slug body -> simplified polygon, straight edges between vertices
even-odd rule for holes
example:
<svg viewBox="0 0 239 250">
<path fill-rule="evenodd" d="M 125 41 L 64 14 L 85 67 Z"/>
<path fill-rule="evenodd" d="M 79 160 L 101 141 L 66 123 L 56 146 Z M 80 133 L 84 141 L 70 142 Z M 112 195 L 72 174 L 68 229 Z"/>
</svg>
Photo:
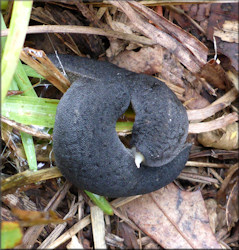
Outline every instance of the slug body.
<svg viewBox="0 0 239 250">
<path fill-rule="evenodd" d="M 73 83 L 61 99 L 58 105 L 53 136 L 53 149 L 57 165 L 64 176 L 80 189 L 84 189 L 100 195 L 115 197 L 128 196 L 152 192 L 166 185 L 175 179 L 184 167 L 188 157 L 191 145 L 185 143 L 188 131 L 188 120 L 185 108 L 170 89 L 163 83 L 153 77 L 142 74 L 137 74 L 118 67 L 110 63 L 72 56 L 61 55 L 60 59 L 70 79 Z M 115 129 L 116 121 L 127 109 L 131 102 L 136 114 L 133 128 L 131 146 L 143 155 L 145 160 L 138 169 L 135 164 L 134 152 L 123 145 L 119 139 Z M 54 56 L 49 56 L 58 68 L 59 64 Z"/>
</svg>

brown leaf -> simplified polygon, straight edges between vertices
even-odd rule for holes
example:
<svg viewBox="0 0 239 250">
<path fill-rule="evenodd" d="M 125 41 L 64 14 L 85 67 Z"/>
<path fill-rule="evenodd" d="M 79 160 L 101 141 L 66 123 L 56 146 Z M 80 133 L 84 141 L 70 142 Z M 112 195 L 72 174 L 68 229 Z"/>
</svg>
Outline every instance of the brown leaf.
<svg viewBox="0 0 239 250">
<path fill-rule="evenodd" d="M 200 191 L 192 192 L 181 191 L 173 184 L 169 184 L 168 186 L 152 193 L 144 195 L 137 199 L 125 205 L 124 208 L 129 218 L 135 222 L 142 230 L 164 248 L 221 248 L 211 230 L 205 204 Z"/>
<path fill-rule="evenodd" d="M 226 127 L 224 131 L 220 130 L 216 130 L 199 134 L 198 136 L 198 140 L 203 146 L 207 147 L 211 147 L 221 149 L 231 150 L 238 149 L 238 124 L 239 123 L 235 122 Z"/>
<path fill-rule="evenodd" d="M 226 174 L 226 178 L 224 179 L 222 184 L 218 192 L 217 193 L 217 200 L 222 204 L 224 204 L 226 199 L 227 199 L 228 193 L 227 194 L 230 185 L 229 184 L 234 182 L 235 176 L 234 178 L 235 174 L 237 178 L 238 174 L 239 164 L 237 163 L 235 164 L 229 168 Z"/>
<path fill-rule="evenodd" d="M 125 223 L 119 223 L 118 225 L 119 229 L 120 237 L 121 235 L 124 240 L 124 244 L 126 245 L 127 249 L 139 249 L 139 245 L 133 229 Z"/>
<path fill-rule="evenodd" d="M 238 222 L 239 216 L 239 212 L 238 212 L 239 207 L 238 202 L 239 200 L 238 195 L 239 187 L 238 183 L 239 184 L 238 180 L 237 180 L 233 187 L 228 199 L 226 207 L 226 217 L 228 229 L 230 231 L 232 227 L 234 227 L 236 222 Z"/>
<path fill-rule="evenodd" d="M 12 207 L 11 209 L 14 215 L 16 216 L 21 220 L 20 223 L 23 226 L 29 226 L 46 224 L 55 223 L 64 223 L 64 222 L 69 219 L 64 220 L 58 217 L 56 213 L 55 212 L 51 210 L 46 212 L 32 211 L 19 209 L 15 207 Z"/>
<path fill-rule="evenodd" d="M 225 22 L 230 21 L 238 21 L 238 3 L 223 3 L 219 4 L 212 4 L 211 6 L 210 15 L 208 20 L 208 24 L 207 31 L 206 31 L 208 39 L 212 40 L 213 42 L 213 36 L 217 37 L 216 38 L 217 46 L 218 51 L 223 54 L 230 58 L 233 67 L 237 70 L 238 70 L 238 53 L 234 52 L 238 50 L 238 44 L 221 40 L 221 38 L 217 36 L 219 31 L 223 32 L 223 26 L 225 26 Z"/>
<path fill-rule="evenodd" d="M 121 53 L 117 56 L 113 58 L 112 63 L 122 68 L 125 68 L 134 72 L 139 73 L 143 73 L 151 75 L 157 73 L 161 72 L 164 67 L 162 64 L 163 58 L 165 51 L 161 46 L 156 46 L 152 47 L 142 48 L 137 52 L 133 51 L 125 51 Z"/>
<path fill-rule="evenodd" d="M 213 232 L 215 235 L 217 224 L 218 224 L 217 211 L 216 212 L 217 206 L 217 201 L 214 199 L 208 199 L 204 201 L 206 202 L 205 203 L 207 210 L 209 218 L 210 225 Z"/>
<path fill-rule="evenodd" d="M 207 38 L 213 42 L 213 37 L 216 37 L 217 51 L 218 52 L 228 57 L 231 61 L 232 66 L 238 71 L 238 53 L 234 53 L 238 50 L 238 45 L 237 41 L 238 37 L 238 26 L 234 26 L 238 21 L 238 3 L 233 3 L 225 2 L 223 3 L 204 4 L 180 5 L 184 10 L 192 19 L 197 21 L 202 29 L 204 34 L 206 34 Z M 200 33 L 196 31 L 189 21 L 182 16 L 176 13 L 172 14 L 182 28 L 189 30 L 194 34 L 197 32 L 198 37 Z"/>
<path fill-rule="evenodd" d="M 224 70 L 221 66 L 221 65 L 216 62 L 216 61 L 212 59 L 213 60 L 208 61 L 202 68 L 201 75 L 201 77 L 205 78 L 207 82 L 208 82 L 212 85 L 217 88 L 224 89 L 228 89 L 231 87 L 231 83 L 228 78 Z"/>
<path fill-rule="evenodd" d="M 185 96 L 184 96 L 187 101 L 186 101 L 184 105 L 189 109 L 199 109 L 207 107 L 210 103 L 208 100 L 203 97 L 192 88 L 187 88 L 185 92 Z"/>
</svg>

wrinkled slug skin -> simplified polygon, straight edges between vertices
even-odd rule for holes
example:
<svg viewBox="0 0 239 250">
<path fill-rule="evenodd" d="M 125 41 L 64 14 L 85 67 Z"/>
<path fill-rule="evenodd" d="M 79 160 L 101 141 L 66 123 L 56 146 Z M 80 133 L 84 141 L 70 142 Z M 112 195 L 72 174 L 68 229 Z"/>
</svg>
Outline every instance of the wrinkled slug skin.
<svg viewBox="0 0 239 250">
<path fill-rule="evenodd" d="M 185 143 L 188 130 L 188 121 L 186 111 L 181 103 L 169 88 L 162 82 L 152 77 L 127 71 L 109 63 L 71 56 L 61 56 L 60 59 L 73 84 L 62 97 L 58 105 L 53 136 L 53 149 L 57 165 L 65 177 L 80 189 L 85 189 L 94 193 L 111 197 L 127 196 L 148 193 L 158 189 L 173 181 L 179 174 L 184 167 L 188 157 L 191 145 Z M 133 129 L 131 144 L 147 158 L 139 169 L 135 166 L 133 153 L 123 145 L 119 139 L 115 130 L 115 124 L 119 116 L 123 114 L 131 103 L 136 112 L 136 118 Z M 50 59 L 59 67 L 58 61 L 51 56 Z"/>
</svg>

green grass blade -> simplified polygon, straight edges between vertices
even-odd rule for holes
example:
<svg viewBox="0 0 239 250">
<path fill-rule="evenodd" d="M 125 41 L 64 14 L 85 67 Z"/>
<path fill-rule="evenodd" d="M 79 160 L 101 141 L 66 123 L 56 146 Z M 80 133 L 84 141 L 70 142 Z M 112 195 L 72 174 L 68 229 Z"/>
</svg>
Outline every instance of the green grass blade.
<svg viewBox="0 0 239 250">
<path fill-rule="evenodd" d="M 26 133 L 22 132 L 20 132 L 23 145 L 27 159 L 29 167 L 32 171 L 37 171 L 37 162 L 35 154 L 35 149 L 34 145 L 33 138 L 32 136 Z"/>
<path fill-rule="evenodd" d="M 16 69 L 18 62 L 20 53 L 23 46 L 30 17 L 32 5 L 32 1 L 15 1 L 13 6 L 12 17 L 10 23 L 10 28 L 9 32 L 4 49 L 1 64 L 2 62 L 1 73 L 2 79 L 1 84 L 2 82 L 1 89 L 1 102 L 3 103 L 13 78 L 14 73 Z"/>
<path fill-rule="evenodd" d="M 18 84 L 18 88 L 22 91 L 24 91 L 23 95 L 26 96 L 37 97 L 37 95 L 24 69 L 22 64 L 19 60 L 14 77 L 14 79 L 17 83 Z"/>
<path fill-rule="evenodd" d="M 59 100 L 54 99 L 42 98 L 26 96 L 10 96 L 5 99 L 2 108 L 2 115 L 10 119 L 23 124 L 28 125 L 33 125 L 47 127 L 52 128 L 54 127 L 56 111 Z M 119 132 L 127 130 L 132 130 L 133 122 L 116 122 L 116 131 Z"/>
<path fill-rule="evenodd" d="M 101 196 L 90 192 L 85 190 L 85 192 L 96 205 L 105 213 L 109 215 L 113 215 L 114 213 L 112 208 L 110 204 L 106 199 L 104 196 Z"/>
<path fill-rule="evenodd" d="M 19 59 L 18 60 L 18 65 L 12 81 L 11 80 L 10 89 L 13 90 L 17 90 L 19 89 L 24 91 L 29 89 L 27 95 L 36 96 L 35 92 L 32 88 L 32 86 L 27 76 L 26 75 L 21 63 Z M 37 170 L 37 163 L 35 151 L 34 144 L 32 136 L 23 132 L 20 133 L 22 141 L 22 142 L 28 162 L 29 168 L 32 170 Z M 5 26 L 4 20 L 1 13 L 1 27 L 2 29 L 6 29 L 6 24 Z M 1 51 L 4 46 L 6 41 L 6 39 L 4 36 L 2 39 L 1 37 Z"/>
<path fill-rule="evenodd" d="M 5 30 L 6 28 L 6 27 L 2 14 L 1 15 L 1 30 Z M 7 38 L 5 37 L 1 37 L 1 51 L 2 51 L 5 44 Z"/>
<path fill-rule="evenodd" d="M 27 65 L 22 64 L 22 66 L 24 70 L 28 77 L 32 77 L 41 79 L 45 79 L 44 77 L 37 73 L 34 69 Z"/>
<path fill-rule="evenodd" d="M 5 101 L 2 106 L 2 115 L 17 122 L 27 125 L 34 125 L 53 128 L 54 127 L 55 117 L 57 105 L 59 101 L 54 99 L 40 98 L 36 97 L 24 96 L 10 96 L 5 99 Z"/>
<path fill-rule="evenodd" d="M 116 125 L 116 131 L 119 132 L 127 131 L 131 131 L 133 126 L 133 122 L 127 121 L 129 122 L 117 122 Z"/>
</svg>

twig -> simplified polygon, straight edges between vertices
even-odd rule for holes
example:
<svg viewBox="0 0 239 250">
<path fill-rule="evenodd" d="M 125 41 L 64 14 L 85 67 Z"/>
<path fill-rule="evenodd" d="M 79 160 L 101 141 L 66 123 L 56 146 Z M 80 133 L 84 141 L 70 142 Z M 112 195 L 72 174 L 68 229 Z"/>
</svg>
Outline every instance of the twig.
<svg viewBox="0 0 239 250">
<path fill-rule="evenodd" d="M 144 5 L 147 6 L 157 6 L 168 5 L 172 5 L 191 4 L 197 4 L 214 3 L 236 3 L 239 1 L 237 0 L 195 0 L 197 1 L 189 0 L 180 0 L 182 1 L 174 0 L 142 0 L 144 1 L 139 1 L 139 3 Z M 108 7 L 112 5 L 110 4 L 105 1 L 103 3 L 98 1 L 99 2 L 95 1 L 96 2 L 91 2 L 91 6 L 92 5 L 96 7 Z M 68 3 L 69 3 L 69 0 L 63 0 Z"/>
<path fill-rule="evenodd" d="M 195 134 L 212 131 L 218 129 L 225 127 L 230 124 L 237 121 L 238 119 L 238 114 L 235 112 L 226 115 L 219 118 L 208 122 L 196 123 L 190 123 L 188 133 L 195 133 Z"/>
<path fill-rule="evenodd" d="M 228 164 L 221 164 L 213 163 L 203 162 L 191 161 L 187 161 L 186 166 L 201 167 L 219 168 L 229 168 L 232 166 Z"/>
<path fill-rule="evenodd" d="M 200 109 L 191 110 L 187 110 L 188 120 L 192 121 L 195 120 L 203 120 L 213 115 L 219 111 L 223 109 L 228 106 L 228 103 L 218 103 L 218 104 L 211 106 L 210 105 L 204 108 Z"/>
<path fill-rule="evenodd" d="M 178 26 L 174 24 L 164 17 L 159 15 L 150 8 L 147 7 L 135 1 L 129 1 L 129 4 L 133 6 L 143 15 L 147 18 L 151 20 L 154 24 L 159 26 L 162 30 L 178 40 L 189 50 L 190 50 L 197 60 L 203 64 L 205 64 L 207 59 L 208 49 L 206 46 L 193 36 L 189 33 L 182 29 Z"/>
<path fill-rule="evenodd" d="M 234 87 L 224 95 L 205 108 L 201 109 L 193 110 L 187 110 L 188 118 L 190 120 L 203 120 L 207 118 L 226 107 L 230 105 L 231 105 L 232 102 L 235 101 L 238 95 L 238 92 L 236 88 Z"/>
<path fill-rule="evenodd" d="M 236 97 L 237 99 L 239 92 L 238 94 L 238 90 L 234 87 L 224 95 L 215 101 L 211 104 L 210 105 L 210 106 L 217 105 L 219 103 L 231 103 L 236 100 Z"/>
<path fill-rule="evenodd" d="M 126 197 L 122 198 L 122 197 L 116 199 L 111 202 L 111 206 L 112 205 L 115 207 L 119 207 L 124 205 L 140 197 L 142 195 L 137 195 L 135 196 Z"/>
<path fill-rule="evenodd" d="M 210 184 L 213 183 L 218 184 L 218 180 L 215 179 L 210 177 L 204 176 L 198 174 L 185 172 L 183 170 L 183 173 L 182 171 L 178 177 L 180 179 L 187 180 L 195 182 Z"/>
<path fill-rule="evenodd" d="M 206 33 L 204 29 L 194 20 L 187 14 L 186 14 L 184 10 L 176 7 L 172 5 L 169 5 L 165 7 L 168 8 L 173 11 L 177 13 L 178 14 L 183 15 L 198 29 L 205 35 L 206 35 Z"/>
<path fill-rule="evenodd" d="M 212 168 L 209 168 L 208 170 L 209 174 L 212 174 L 217 180 L 218 178 L 218 180 L 221 184 L 223 181 L 222 177 Z"/>
<path fill-rule="evenodd" d="M 81 230 L 85 227 L 90 224 L 90 215 L 85 216 L 83 219 L 78 222 L 63 234 L 55 241 L 48 245 L 48 249 L 52 249 L 56 248 L 63 243 L 72 238 L 77 232 Z"/>
</svg>

